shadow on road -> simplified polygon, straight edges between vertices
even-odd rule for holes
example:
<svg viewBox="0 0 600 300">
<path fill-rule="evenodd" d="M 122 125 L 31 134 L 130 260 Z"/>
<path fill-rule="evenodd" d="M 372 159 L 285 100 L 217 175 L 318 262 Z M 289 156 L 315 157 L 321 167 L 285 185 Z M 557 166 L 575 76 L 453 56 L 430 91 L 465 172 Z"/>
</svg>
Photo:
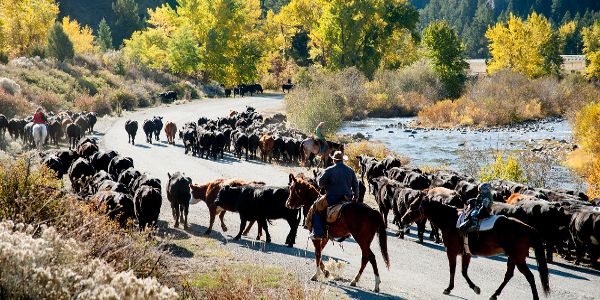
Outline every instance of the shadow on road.
<svg viewBox="0 0 600 300">
<path fill-rule="evenodd" d="M 589 279 L 581 276 L 554 269 L 552 267 L 553 264 L 549 264 L 548 269 L 549 267 L 549 273 L 552 275 L 570 278 L 582 280 L 589 281 Z M 596 275 L 600 274 L 600 272 L 594 272 L 593 270 L 589 270 L 584 268 L 580 268 L 575 266 L 568 266 L 562 263 L 561 266 L 569 269 L 575 271 L 588 274 Z M 506 256 L 494 256 L 490 257 L 484 257 L 482 258 L 503 262 L 507 262 Z M 530 269 L 537 272 L 538 268 L 537 265 L 531 264 L 527 264 Z"/>
<path fill-rule="evenodd" d="M 149 148 L 151 147 L 143 144 L 135 144 L 135 147 L 143 148 L 147 149 L 151 149 Z"/>
<path fill-rule="evenodd" d="M 353 287 L 349 285 L 341 284 L 336 283 L 338 282 L 332 281 L 328 281 L 330 282 L 325 282 L 325 284 L 338 288 L 344 291 L 346 295 L 353 299 L 404 299 L 404 298 L 394 295 L 383 293 L 376 293 L 369 290 L 366 290 L 360 287 Z M 361 281 L 362 285 L 369 284 Z"/>
</svg>

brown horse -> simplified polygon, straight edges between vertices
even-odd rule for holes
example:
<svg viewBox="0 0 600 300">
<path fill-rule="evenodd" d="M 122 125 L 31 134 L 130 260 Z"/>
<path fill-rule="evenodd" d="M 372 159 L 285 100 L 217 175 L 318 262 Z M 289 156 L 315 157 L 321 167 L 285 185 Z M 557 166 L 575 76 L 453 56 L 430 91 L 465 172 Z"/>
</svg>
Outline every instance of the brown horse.
<svg viewBox="0 0 600 300">
<path fill-rule="evenodd" d="M 469 235 L 469 249 L 472 254 L 480 256 L 492 256 L 502 253 L 507 254 L 507 269 L 503 282 L 489 299 L 496 299 L 513 275 L 515 266 L 525 276 L 531 287 L 534 299 L 539 299 L 533 274 L 529 269 L 526 262 L 530 247 L 534 247 L 536 259 L 544 293 L 547 297 L 550 293 L 548 269 L 543 246 L 538 232 L 530 226 L 513 218 L 499 218 L 491 230 L 475 233 Z M 412 203 L 409 209 L 401 220 L 404 225 L 425 218 L 441 229 L 450 268 L 450 283 L 443 293 L 448 295 L 454 287 L 454 277 L 456 265 L 456 258 L 461 252 L 463 242 L 456 225 L 460 209 L 435 201 L 424 198 Z M 471 255 L 462 254 L 462 274 L 468 283 L 470 288 L 474 290 L 476 294 L 480 294 L 480 288 L 473 283 L 467 273 Z"/>
<path fill-rule="evenodd" d="M 342 209 L 340 218 L 336 222 L 328 224 L 328 233 L 329 237 L 340 238 L 351 235 L 360 246 L 362 253 L 362 258 L 360 270 L 351 283 L 351 286 L 356 286 L 367 263 L 371 262 L 375 276 L 375 286 L 374 291 L 379 293 L 380 278 L 374 253 L 370 250 L 370 245 L 376 233 L 378 234 L 379 243 L 381 251 L 386 266 L 389 270 L 389 258 L 387 250 L 387 241 L 386 226 L 380 213 L 364 204 L 358 203 L 350 203 Z M 316 188 L 302 178 L 296 178 L 290 173 L 290 194 L 286 204 L 288 208 L 293 209 L 304 207 L 310 207 L 319 197 L 319 193 Z M 322 272 L 326 278 L 329 274 L 322 261 L 322 252 L 329 239 L 323 239 L 319 241 L 312 240 L 315 248 L 316 272 L 312 279 L 314 281 L 318 280 Z"/>
<path fill-rule="evenodd" d="M 307 167 L 307 162 L 309 163 L 308 166 L 309 170 L 312 166 L 312 160 L 315 155 L 320 155 L 321 159 L 321 166 L 324 168 L 331 164 L 330 163 L 331 159 L 329 158 L 330 154 L 334 151 L 344 151 L 344 145 L 336 143 L 331 141 L 327 141 L 327 146 L 323 147 L 325 148 L 324 153 L 322 148 L 317 140 L 313 138 L 307 138 L 301 142 L 301 160 L 302 166 Z"/>
</svg>

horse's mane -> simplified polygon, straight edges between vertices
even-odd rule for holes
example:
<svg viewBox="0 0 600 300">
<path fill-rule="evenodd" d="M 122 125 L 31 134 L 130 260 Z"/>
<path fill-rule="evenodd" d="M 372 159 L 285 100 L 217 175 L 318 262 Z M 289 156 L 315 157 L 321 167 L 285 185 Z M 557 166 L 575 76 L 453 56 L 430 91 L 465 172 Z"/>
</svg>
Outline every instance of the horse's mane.
<svg viewBox="0 0 600 300">
<path fill-rule="evenodd" d="M 318 191 L 307 179 L 301 178 L 296 178 L 296 184 L 300 184 L 301 186 L 305 186 L 307 189 L 312 190 L 317 193 L 318 193 Z"/>
</svg>

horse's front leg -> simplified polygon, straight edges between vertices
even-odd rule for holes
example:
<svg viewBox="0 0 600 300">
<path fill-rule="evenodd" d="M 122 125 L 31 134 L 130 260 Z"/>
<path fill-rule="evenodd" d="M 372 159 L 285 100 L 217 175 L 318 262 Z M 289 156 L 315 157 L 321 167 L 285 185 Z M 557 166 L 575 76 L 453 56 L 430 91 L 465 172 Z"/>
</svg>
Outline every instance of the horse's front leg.
<svg viewBox="0 0 600 300">
<path fill-rule="evenodd" d="M 454 253 L 454 251 L 447 251 L 447 255 L 449 263 L 450 275 L 450 279 L 448 287 L 443 291 L 443 294 L 448 295 L 449 295 L 454 286 L 454 280 L 456 265 L 456 261 L 457 253 Z"/>
<path fill-rule="evenodd" d="M 462 274 L 463 276 L 466 280 L 469 286 L 475 293 L 479 295 L 480 293 L 480 288 L 472 282 L 468 275 L 468 267 L 471 259 L 471 255 L 462 255 L 461 261 L 462 265 Z"/>
</svg>

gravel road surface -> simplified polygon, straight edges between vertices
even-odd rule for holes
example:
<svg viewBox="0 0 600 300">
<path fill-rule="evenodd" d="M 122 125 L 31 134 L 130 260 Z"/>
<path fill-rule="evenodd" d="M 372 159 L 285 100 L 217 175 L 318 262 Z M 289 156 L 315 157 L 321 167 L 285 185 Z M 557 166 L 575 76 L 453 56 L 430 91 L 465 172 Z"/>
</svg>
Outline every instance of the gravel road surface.
<svg viewBox="0 0 600 300">
<path fill-rule="evenodd" d="M 163 122 L 172 121 L 180 127 L 186 122 L 195 121 L 202 116 L 213 118 L 225 116 L 232 110 L 244 110 L 246 105 L 251 105 L 261 112 L 274 112 L 283 110 L 284 106 L 281 95 L 230 99 L 200 100 L 185 104 L 164 106 L 128 113 L 120 118 L 102 120 L 99 135 L 103 147 L 133 158 L 136 168 L 160 179 L 165 185 L 167 181 L 167 172 L 181 171 L 198 183 L 224 177 L 231 177 L 264 181 L 270 185 L 287 185 L 287 173 L 285 168 L 254 161 L 240 161 L 228 155 L 222 160 L 212 161 L 186 155 L 178 137 L 175 146 L 167 145 L 164 131 L 160 137 L 161 141 L 150 145 L 146 143 L 141 127 L 142 121 L 156 115 L 163 116 Z M 341 261 L 343 266 L 337 272 L 342 278 L 335 280 L 321 280 L 322 288 L 330 290 L 335 299 L 341 296 L 362 299 L 386 299 L 391 298 L 414 299 L 487 299 L 496 289 L 504 277 L 506 258 L 502 256 L 472 259 L 469 271 L 472 280 L 481 287 L 481 295 L 477 295 L 469 288 L 460 274 L 460 265 L 458 266 L 455 287 L 450 297 L 441 294 L 448 282 L 448 265 L 443 246 L 426 241 L 424 245 L 416 243 L 414 235 L 410 235 L 404 240 L 397 239 L 388 229 L 388 245 L 392 268 L 386 270 L 376 240 L 371 244 L 381 271 L 381 293 L 372 293 L 374 282 L 372 268 L 368 264 L 357 287 L 350 287 L 349 282 L 355 275 L 360 265 L 360 248 L 351 239 L 341 244 L 329 244 L 325 250 L 326 257 Z M 300 279 L 308 283 L 315 270 L 312 243 L 308 243 L 308 231 L 299 229 L 295 247 L 290 249 L 282 245 L 289 230 L 286 221 L 274 221 L 270 228 L 273 244 L 254 241 L 255 229 L 240 241 L 231 240 L 239 228 L 238 214 L 228 213 L 225 218 L 230 231 L 222 233 L 217 221 L 211 236 L 222 247 L 233 254 L 231 259 L 256 263 L 277 265 L 298 274 Z M 600 272 L 571 265 L 559 259 L 559 263 L 550 264 L 551 299 L 600 299 Z M 194 239 L 205 239 L 203 234 L 208 224 L 208 210 L 203 202 L 190 207 L 189 219 L 190 227 L 187 231 L 172 229 L 177 239 L 188 239 L 193 245 Z M 499 299 L 531 299 L 530 289 L 523 275 L 515 270 L 515 275 Z M 137 120 L 140 124 L 135 146 L 128 144 L 124 124 L 127 119 Z M 173 226 L 169 204 L 165 196 L 160 219 Z M 528 263 L 534 273 L 539 291 L 541 287 L 535 261 L 529 258 Z M 196 260 L 204 259 L 189 252 L 185 259 Z"/>
</svg>

